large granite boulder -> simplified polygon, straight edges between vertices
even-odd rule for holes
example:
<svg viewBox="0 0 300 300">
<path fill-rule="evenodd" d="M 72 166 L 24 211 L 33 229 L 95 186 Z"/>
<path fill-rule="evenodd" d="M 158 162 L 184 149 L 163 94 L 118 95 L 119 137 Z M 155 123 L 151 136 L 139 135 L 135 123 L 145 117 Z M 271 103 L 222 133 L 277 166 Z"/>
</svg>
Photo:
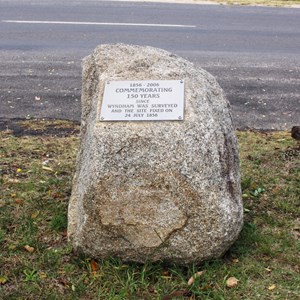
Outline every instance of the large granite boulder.
<svg viewBox="0 0 300 300">
<path fill-rule="evenodd" d="M 186 60 L 168 52 L 155 48 L 118 44 L 98 46 L 90 56 L 84 59 L 83 72 L 81 142 L 77 162 L 77 166 L 69 208 L 68 236 L 75 250 L 82 251 L 91 257 L 102 258 L 113 256 L 123 260 L 140 262 L 161 260 L 181 263 L 200 262 L 213 257 L 220 257 L 236 240 L 242 227 L 243 212 L 240 185 L 239 160 L 237 141 L 233 127 L 229 104 L 214 77 Z M 100 122 L 99 111 L 106 81 L 117 80 L 185 80 L 185 116 L 183 121 L 108 122 Z"/>
</svg>

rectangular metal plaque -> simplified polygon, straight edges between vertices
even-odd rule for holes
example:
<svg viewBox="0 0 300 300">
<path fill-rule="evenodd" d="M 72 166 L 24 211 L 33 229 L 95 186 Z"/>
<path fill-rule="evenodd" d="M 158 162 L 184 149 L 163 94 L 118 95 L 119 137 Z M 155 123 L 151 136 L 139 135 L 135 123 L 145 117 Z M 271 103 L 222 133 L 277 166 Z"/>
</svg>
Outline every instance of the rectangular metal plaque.
<svg viewBox="0 0 300 300">
<path fill-rule="evenodd" d="M 104 92 L 100 114 L 100 121 L 144 121 L 167 120 L 183 120 L 184 116 L 184 80 L 146 80 L 144 81 L 110 81 L 106 82 Z"/>
</svg>

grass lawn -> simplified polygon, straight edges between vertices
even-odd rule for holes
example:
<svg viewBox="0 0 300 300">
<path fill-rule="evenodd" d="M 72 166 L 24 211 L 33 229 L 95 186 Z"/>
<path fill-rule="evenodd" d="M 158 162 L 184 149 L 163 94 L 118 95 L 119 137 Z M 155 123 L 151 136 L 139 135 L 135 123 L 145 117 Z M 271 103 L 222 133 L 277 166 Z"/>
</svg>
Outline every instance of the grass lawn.
<svg viewBox="0 0 300 300">
<path fill-rule="evenodd" d="M 102 261 L 96 261 L 89 257 L 74 254 L 67 240 L 67 209 L 75 163 L 75 159 L 78 142 L 78 126 L 68 122 L 52 121 L 39 122 L 28 121 L 18 124 L 28 134 L 17 137 L 10 130 L 0 132 L 0 299 L 161 299 L 165 300 L 178 299 L 290 299 L 300 300 L 300 143 L 292 139 L 288 132 L 237 132 L 241 154 L 242 183 L 245 215 L 245 224 L 239 239 L 222 259 L 209 261 L 201 265 L 165 265 L 161 263 L 148 263 L 141 265 L 130 263 L 125 264 L 113 258 Z M 195 279 L 193 284 L 188 285 L 189 278 L 199 271 L 204 272 Z M 228 287 L 228 280 L 231 276 L 237 279 L 233 287 Z M 53 135 L 53 129 L 69 133 L 64 136 Z"/>
<path fill-rule="evenodd" d="M 263 6 L 288 6 L 286 7 L 293 6 L 300 6 L 300 0 L 211 0 L 214 2 L 221 3 L 219 4 L 236 5 L 244 5 Z M 197 2 L 197 0 L 194 1 Z"/>
<path fill-rule="evenodd" d="M 165 2 L 169 3 L 198 4 L 212 4 L 231 5 L 237 5 L 258 6 L 268 6 L 289 7 L 300 7 L 300 0 L 145 0 L 145 2 Z M 144 2 L 144 0 L 132 0 L 135 1 L 140 2 Z"/>
</svg>

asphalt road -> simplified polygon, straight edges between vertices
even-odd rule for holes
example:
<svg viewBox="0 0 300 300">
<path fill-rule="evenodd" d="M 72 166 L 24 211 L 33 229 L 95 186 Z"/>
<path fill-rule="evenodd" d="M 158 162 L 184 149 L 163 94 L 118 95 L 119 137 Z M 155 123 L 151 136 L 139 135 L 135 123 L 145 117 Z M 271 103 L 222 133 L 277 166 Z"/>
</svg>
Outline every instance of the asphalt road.
<svg viewBox="0 0 300 300">
<path fill-rule="evenodd" d="M 50 0 L 18 0 L 0 0 L 0 121 L 18 118 L 51 118 L 80 120 L 81 66 L 81 59 L 90 53 L 98 44 L 111 43 L 127 43 L 152 46 L 162 48 L 187 58 L 216 76 L 232 106 L 235 126 L 239 128 L 287 129 L 300 123 L 300 9 L 251 7 L 133 2 Z"/>
</svg>

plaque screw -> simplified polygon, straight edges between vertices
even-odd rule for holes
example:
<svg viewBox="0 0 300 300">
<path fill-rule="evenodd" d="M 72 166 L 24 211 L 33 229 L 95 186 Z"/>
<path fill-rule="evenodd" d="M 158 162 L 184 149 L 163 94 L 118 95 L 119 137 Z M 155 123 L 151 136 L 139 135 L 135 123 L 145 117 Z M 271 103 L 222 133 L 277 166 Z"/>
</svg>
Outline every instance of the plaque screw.
<svg viewBox="0 0 300 300">
<path fill-rule="evenodd" d="M 181 83 L 183 83 L 182 79 L 180 82 Z"/>
<path fill-rule="evenodd" d="M 180 116 L 177 118 L 180 120 L 183 118 Z"/>
<path fill-rule="evenodd" d="M 101 120 L 104 120 L 104 117 L 101 117 Z"/>
<path fill-rule="evenodd" d="M 110 84 L 110 81 L 107 81 L 107 84 Z"/>
</svg>

